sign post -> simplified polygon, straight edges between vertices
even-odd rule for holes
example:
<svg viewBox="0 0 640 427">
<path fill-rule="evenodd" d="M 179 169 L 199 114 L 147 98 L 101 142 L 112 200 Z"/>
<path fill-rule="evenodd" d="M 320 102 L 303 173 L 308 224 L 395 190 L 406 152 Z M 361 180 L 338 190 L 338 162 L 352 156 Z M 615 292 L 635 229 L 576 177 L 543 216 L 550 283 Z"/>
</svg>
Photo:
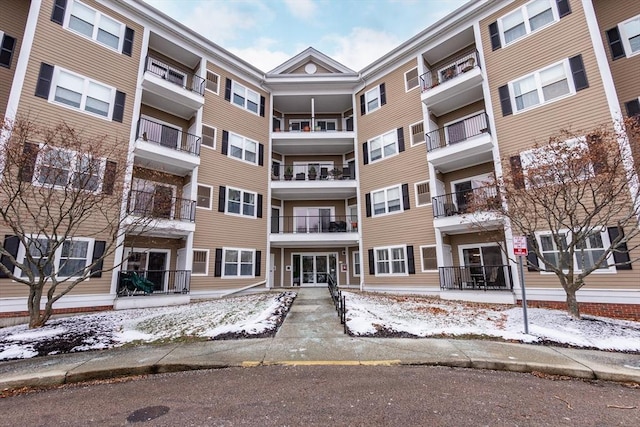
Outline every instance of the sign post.
<svg viewBox="0 0 640 427">
<path fill-rule="evenodd" d="M 525 334 L 529 334 L 528 327 L 527 305 L 523 263 L 523 258 L 528 256 L 527 241 L 525 236 L 513 236 L 514 255 L 518 257 L 519 263 L 519 275 L 521 284 L 522 292 L 522 304 L 523 310 L 524 328 Z"/>
</svg>

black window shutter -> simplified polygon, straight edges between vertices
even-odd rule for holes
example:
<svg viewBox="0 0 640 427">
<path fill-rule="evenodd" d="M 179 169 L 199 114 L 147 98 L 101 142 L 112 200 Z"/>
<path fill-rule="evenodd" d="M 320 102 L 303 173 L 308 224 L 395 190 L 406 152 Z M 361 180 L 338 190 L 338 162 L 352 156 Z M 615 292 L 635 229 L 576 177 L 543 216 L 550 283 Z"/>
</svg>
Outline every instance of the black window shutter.
<svg viewBox="0 0 640 427">
<path fill-rule="evenodd" d="M 586 73 L 581 55 L 576 55 L 576 56 L 569 58 L 570 66 L 572 73 L 575 87 L 576 91 L 579 91 L 588 88 L 589 86 L 586 75 Z"/>
<path fill-rule="evenodd" d="M 257 207 L 256 212 L 257 218 L 262 218 L 263 216 L 263 198 L 262 194 L 258 194 L 257 197 Z"/>
<path fill-rule="evenodd" d="M 106 163 L 104 175 L 103 179 L 102 192 L 103 194 L 107 194 L 109 195 L 113 194 L 116 176 L 117 167 L 117 163 L 113 161 L 108 160 Z"/>
<path fill-rule="evenodd" d="M 385 83 L 381 83 L 379 87 L 380 97 L 380 104 L 381 106 L 386 104 L 386 94 Z"/>
<path fill-rule="evenodd" d="M 536 237 L 534 235 L 526 236 L 527 240 L 528 253 L 527 258 L 527 267 L 528 271 L 539 271 L 538 258 L 533 249 L 534 245 L 533 246 L 533 241 Z"/>
<path fill-rule="evenodd" d="M 260 116 L 264 117 L 265 115 L 265 98 L 264 96 L 260 96 Z"/>
<path fill-rule="evenodd" d="M 220 186 L 219 189 L 218 211 L 219 212 L 225 212 L 226 204 L 226 187 L 224 186 Z"/>
<path fill-rule="evenodd" d="M 264 144 L 260 143 L 258 146 L 258 164 L 259 166 L 263 166 L 264 164 Z"/>
<path fill-rule="evenodd" d="M 404 136 L 403 127 L 401 127 L 397 129 L 397 133 L 398 149 L 399 152 L 404 152 L 405 150 L 405 143 Z"/>
<path fill-rule="evenodd" d="M 371 217 L 372 215 L 371 196 L 370 192 L 365 194 L 365 199 L 366 217 Z"/>
<path fill-rule="evenodd" d="M 122 53 L 129 56 L 132 56 L 133 44 L 134 37 L 135 31 L 131 28 L 126 26 L 123 45 L 122 49 Z"/>
<path fill-rule="evenodd" d="M 360 97 L 360 111 L 361 115 L 365 115 L 366 113 L 365 95 L 363 93 Z"/>
<path fill-rule="evenodd" d="M 118 122 L 122 123 L 123 121 L 125 103 L 126 95 L 125 93 L 120 91 L 116 91 L 112 120 Z"/>
<path fill-rule="evenodd" d="M 503 116 L 507 116 L 512 114 L 512 107 L 509 89 L 508 84 L 503 86 L 499 87 L 499 95 L 501 106 Z"/>
<path fill-rule="evenodd" d="M 95 263 L 91 269 L 90 273 L 90 277 L 98 278 L 102 277 L 102 273 L 103 263 L 104 259 L 100 259 L 104 256 L 104 254 L 106 247 L 106 241 L 95 241 L 94 246 L 92 258 L 92 263 Z"/>
<path fill-rule="evenodd" d="M 223 258 L 222 260 L 223 253 L 223 249 L 221 248 L 216 248 L 215 250 L 214 271 L 214 277 L 221 277 L 222 275 L 222 266 Z"/>
<path fill-rule="evenodd" d="M 225 99 L 226 101 L 230 101 L 231 99 L 231 92 L 232 80 L 228 78 L 226 78 L 225 91 Z"/>
<path fill-rule="evenodd" d="M 365 141 L 362 145 L 363 149 L 363 164 L 366 165 L 369 163 L 368 147 L 368 143 L 366 142 Z"/>
<path fill-rule="evenodd" d="M 494 22 L 489 25 L 489 31 L 492 48 L 493 52 L 494 51 L 501 48 L 501 41 L 498 27 L 497 22 Z"/>
<path fill-rule="evenodd" d="M 369 274 L 371 275 L 375 275 L 375 261 L 374 250 L 372 249 L 368 249 L 368 254 Z"/>
<path fill-rule="evenodd" d="M 260 250 L 256 250 L 255 253 L 255 277 L 259 277 L 261 274 L 261 252 Z"/>
<path fill-rule="evenodd" d="M 628 117 L 632 117 L 636 115 L 640 114 L 640 100 L 636 99 L 625 103 L 625 105 Z"/>
<path fill-rule="evenodd" d="M 521 189 L 525 187 L 525 183 L 522 165 L 521 162 L 521 157 L 518 155 L 512 156 L 509 160 L 511 168 L 511 177 L 513 185 L 515 189 Z"/>
<path fill-rule="evenodd" d="M 559 17 L 561 18 L 571 13 L 571 9 L 568 0 L 556 0 L 558 11 Z"/>
<path fill-rule="evenodd" d="M 15 259 L 17 255 L 20 244 L 20 240 L 17 236 L 9 235 L 5 235 L 4 239 L 3 248 L 7 252 Z M 6 267 L 9 271 L 13 272 L 15 267 L 7 255 L 3 255 L 0 259 L 0 263 Z M 0 268 L 0 278 L 5 278 L 10 277 Z"/>
<path fill-rule="evenodd" d="M 54 68 L 53 66 L 45 63 L 41 63 L 35 94 L 35 96 L 43 98 L 48 100 L 50 89 Z"/>
<path fill-rule="evenodd" d="M 613 28 L 606 31 L 606 33 L 610 49 L 612 60 L 616 60 L 625 57 L 625 53 L 620 34 L 617 26 Z"/>
<path fill-rule="evenodd" d="M 67 0 L 55 0 L 52 12 L 51 21 L 52 21 L 62 26 L 64 19 Z"/>
<path fill-rule="evenodd" d="M 408 245 L 407 248 L 407 258 L 408 270 L 408 274 L 414 274 L 416 273 L 415 268 L 414 247 L 412 245 Z"/>
<path fill-rule="evenodd" d="M 21 181 L 26 182 L 32 182 L 36 162 L 39 150 L 39 145 L 37 144 L 26 142 L 23 148 L 23 156 L 20 163 L 19 173 L 19 177 Z"/>
<path fill-rule="evenodd" d="M 12 54 L 14 50 L 16 41 L 14 37 L 9 36 L 5 34 L 3 40 L 1 40 L 0 53 L 0 66 L 3 66 L 9 68 L 11 67 Z"/>
<path fill-rule="evenodd" d="M 623 264 L 615 266 L 617 270 L 629 270 L 633 268 L 630 262 L 630 257 L 627 246 L 626 242 L 621 242 L 616 245 L 613 250 L 614 263 L 619 264 Z M 610 242 L 614 242 L 616 239 L 620 238 L 620 239 L 624 238 L 624 232 L 622 228 L 616 227 L 608 227 L 608 231 Z"/>
<path fill-rule="evenodd" d="M 227 155 L 228 151 L 228 146 L 229 132 L 225 130 L 223 130 L 222 135 L 222 143 L 221 152 L 223 155 Z"/>
<path fill-rule="evenodd" d="M 402 185 L 402 189 L 403 205 L 404 210 L 409 210 L 410 208 L 409 188 L 407 183 L 406 183 Z"/>
</svg>

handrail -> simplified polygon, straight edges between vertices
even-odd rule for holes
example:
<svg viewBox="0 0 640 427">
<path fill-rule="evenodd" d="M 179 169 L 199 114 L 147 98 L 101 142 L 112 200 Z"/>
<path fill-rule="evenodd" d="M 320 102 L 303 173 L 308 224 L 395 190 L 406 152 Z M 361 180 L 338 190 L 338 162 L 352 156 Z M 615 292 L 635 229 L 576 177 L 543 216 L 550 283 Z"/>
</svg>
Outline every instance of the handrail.
<svg viewBox="0 0 640 427">
<path fill-rule="evenodd" d="M 175 294 L 177 293 L 186 294 L 190 292 L 190 288 L 191 270 L 121 270 L 118 274 L 118 281 L 116 293 L 117 297 L 151 294 Z"/>
<path fill-rule="evenodd" d="M 420 79 L 422 92 L 426 91 L 435 87 L 477 67 L 480 67 L 478 50 L 473 50 L 472 52 L 468 52 L 452 59 L 445 64 L 436 68 L 432 68 L 428 71 L 420 76 Z"/>
<path fill-rule="evenodd" d="M 280 216 L 279 219 L 280 220 L 278 229 L 270 232 L 275 233 L 285 234 L 292 233 L 304 233 L 308 234 L 323 233 L 358 232 L 358 224 L 357 220 L 348 215 L 338 216 L 334 215 L 324 216 L 303 215 L 301 216 Z"/>
<path fill-rule="evenodd" d="M 144 217 L 195 222 L 196 201 L 165 195 L 158 191 L 150 192 L 151 191 L 131 190 L 129 196 L 127 208 L 127 213 Z"/>
<path fill-rule="evenodd" d="M 472 212 L 474 207 L 484 210 L 496 210 L 500 208 L 501 204 L 496 185 L 489 185 L 487 186 L 440 195 L 432 197 L 433 218 L 454 216 Z"/>
<path fill-rule="evenodd" d="M 513 289 L 513 283 L 511 269 L 511 265 L 471 265 L 467 266 L 449 266 L 439 267 L 440 287 L 443 289 L 468 290 L 503 290 L 507 291 Z"/>
<path fill-rule="evenodd" d="M 161 123 L 145 118 L 140 118 L 137 127 L 137 138 L 146 141 L 152 142 L 174 150 L 187 152 L 196 156 L 200 156 L 201 137 Z"/>
<path fill-rule="evenodd" d="M 181 87 L 186 90 L 196 93 L 200 95 L 204 95 L 206 80 L 192 72 L 176 68 L 165 63 L 159 59 L 152 56 L 153 55 L 147 55 L 145 63 L 145 72 L 149 72 L 171 83 Z"/>
<path fill-rule="evenodd" d="M 427 147 L 427 151 L 429 152 L 465 141 L 473 137 L 491 132 L 488 123 L 488 117 L 486 113 L 480 113 L 480 114 L 470 117 L 464 119 L 435 130 L 426 133 Z"/>
<path fill-rule="evenodd" d="M 341 164 L 317 162 L 310 161 L 305 164 L 283 164 L 274 163 L 272 167 L 272 181 L 290 180 L 297 181 L 303 181 L 307 180 L 311 181 L 318 180 L 322 181 L 329 180 L 355 180 L 355 168 L 349 164 Z"/>
</svg>

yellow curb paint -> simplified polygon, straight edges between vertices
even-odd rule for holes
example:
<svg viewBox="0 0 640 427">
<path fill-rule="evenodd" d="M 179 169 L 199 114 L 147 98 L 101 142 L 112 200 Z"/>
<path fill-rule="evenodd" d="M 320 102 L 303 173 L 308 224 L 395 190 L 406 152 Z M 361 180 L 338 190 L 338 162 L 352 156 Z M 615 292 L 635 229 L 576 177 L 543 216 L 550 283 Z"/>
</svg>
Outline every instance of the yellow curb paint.
<svg viewBox="0 0 640 427">
<path fill-rule="evenodd" d="M 243 361 L 241 365 L 243 367 L 256 367 L 261 365 L 261 362 L 259 361 Z"/>
</svg>

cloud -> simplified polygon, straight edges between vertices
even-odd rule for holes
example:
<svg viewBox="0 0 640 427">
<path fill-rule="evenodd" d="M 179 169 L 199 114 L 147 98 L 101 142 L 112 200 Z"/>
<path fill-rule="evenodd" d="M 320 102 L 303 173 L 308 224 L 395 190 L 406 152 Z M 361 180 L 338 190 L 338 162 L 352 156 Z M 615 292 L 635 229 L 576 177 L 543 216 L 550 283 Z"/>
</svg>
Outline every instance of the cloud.
<svg viewBox="0 0 640 427">
<path fill-rule="evenodd" d="M 323 46 L 327 46 L 326 53 L 335 60 L 356 71 L 360 70 L 393 49 L 399 45 L 401 41 L 395 36 L 386 32 L 378 31 L 369 28 L 355 27 L 347 36 L 335 35 L 330 35 L 323 38 L 321 42 Z"/>
<path fill-rule="evenodd" d="M 227 47 L 228 50 L 242 59 L 256 67 L 262 71 L 267 72 L 280 65 L 284 62 L 290 59 L 293 55 L 273 48 L 273 46 L 277 44 L 277 41 L 269 38 L 261 38 L 256 40 L 252 46 L 244 48 Z"/>
<path fill-rule="evenodd" d="M 308 20 L 316 17 L 318 11 L 318 7 L 314 0 L 284 0 L 284 2 L 292 16 L 296 17 L 296 18 Z"/>
</svg>

